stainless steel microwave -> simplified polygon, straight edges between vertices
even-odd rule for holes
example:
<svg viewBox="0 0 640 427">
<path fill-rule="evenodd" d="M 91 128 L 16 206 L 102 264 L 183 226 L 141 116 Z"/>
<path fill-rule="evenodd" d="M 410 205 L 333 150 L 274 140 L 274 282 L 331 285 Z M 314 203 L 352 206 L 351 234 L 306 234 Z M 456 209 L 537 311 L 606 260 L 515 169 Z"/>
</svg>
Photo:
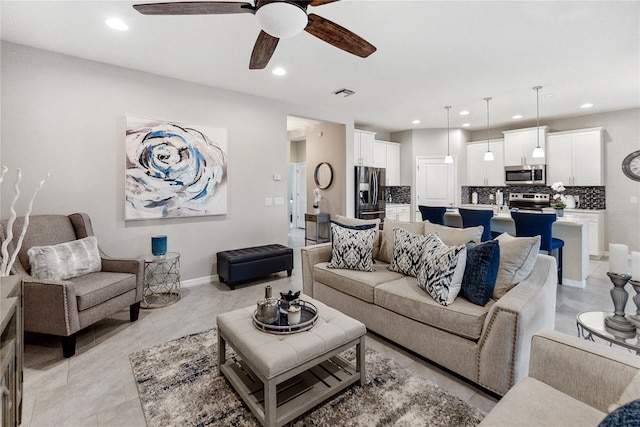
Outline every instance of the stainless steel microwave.
<svg viewBox="0 0 640 427">
<path fill-rule="evenodd" d="M 508 185 L 546 185 L 546 165 L 523 165 L 519 166 L 505 166 L 505 183 Z"/>
</svg>

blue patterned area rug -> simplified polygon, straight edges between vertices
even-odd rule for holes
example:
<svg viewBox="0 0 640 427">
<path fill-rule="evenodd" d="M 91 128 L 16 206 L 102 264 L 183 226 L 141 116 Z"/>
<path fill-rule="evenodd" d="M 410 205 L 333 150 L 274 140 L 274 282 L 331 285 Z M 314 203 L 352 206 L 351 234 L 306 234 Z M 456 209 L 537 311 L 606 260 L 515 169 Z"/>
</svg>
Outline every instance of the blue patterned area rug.
<svg viewBox="0 0 640 427">
<path fill-rule="evenodd" d="M 223 377 L 217 377 L 217 328 L 190 335 L 131 354 L 130 359 L 147 426 L 259 426 L 258 421 Z M 396 362 L 368 348 L 365 353 L 367 373 L 367 382 L 365 386 L 353 385 L 292 422 L 293 426 L 475 426 L 484 418 L 484 413 L 429 381 L 402 367 Z M 343 357 L 351 361 L 355 360 L 355 350 L 343 352 Z"/>
</svg>

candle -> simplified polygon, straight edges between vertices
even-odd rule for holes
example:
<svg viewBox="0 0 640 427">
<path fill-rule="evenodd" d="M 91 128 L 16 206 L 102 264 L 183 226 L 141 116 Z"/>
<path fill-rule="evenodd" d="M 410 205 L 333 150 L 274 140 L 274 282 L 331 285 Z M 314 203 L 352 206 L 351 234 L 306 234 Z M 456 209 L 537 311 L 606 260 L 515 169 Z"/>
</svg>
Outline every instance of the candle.
<svg viewBox="0 0 640 427">
<path fill-rule="evenodd" d="M 609 270 L 611 273 L 622 274 L 629 274 L 628 253 L 628 246 L 623 244 L 615 244 L 611 243 L 609 246 Z"/>
<path fill-rule="evenodd" d="M 635 251 L 631 251 L 631 273 L 633 280 L 638 281 L 640 281 L 640 252 Z"/>
<path fill-rule="evenodd" d="M 288 324 L 291 325 L 296 325 L 300 323 L 301 315 L 301 310 L 299 306 L 295 306 L 291 305 L 292 306 L 289 306 L 287 315 L 288 317 Z"/>
</svg>

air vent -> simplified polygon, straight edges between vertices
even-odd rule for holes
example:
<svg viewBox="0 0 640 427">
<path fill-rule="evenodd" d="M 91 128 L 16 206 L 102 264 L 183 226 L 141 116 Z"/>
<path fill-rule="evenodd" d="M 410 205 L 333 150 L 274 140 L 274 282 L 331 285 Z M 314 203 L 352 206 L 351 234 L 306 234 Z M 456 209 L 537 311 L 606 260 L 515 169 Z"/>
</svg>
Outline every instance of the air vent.
<svg viewBox="0 0 640 427">
<path fill-rule="evenodd" d="M 355 94 L 355 92 L 351 90 L 345 88 L 332 92 L 336 95 L 338 95 L 344 97 L 348 97 Z"/>
</svg>

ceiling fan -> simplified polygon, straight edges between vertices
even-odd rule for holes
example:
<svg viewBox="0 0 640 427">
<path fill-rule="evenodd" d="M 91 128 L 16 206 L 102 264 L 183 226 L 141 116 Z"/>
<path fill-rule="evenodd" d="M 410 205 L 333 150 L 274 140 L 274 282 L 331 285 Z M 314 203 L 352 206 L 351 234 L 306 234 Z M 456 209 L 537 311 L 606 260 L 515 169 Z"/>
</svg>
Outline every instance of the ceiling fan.
<svg viewBox="0 0 640 427">
<path fill-rule="evenodd" d="M 262 30 L 259 35 L 252 51 L 249 69 L 261 69 L 265 68 L 272 56 L 280 39 L 296 36 L 303 30 L 340 49 L 363 58 L 367 57 L 377 50 L 374 46 L 359 36 L 347 29 L 331 21 L 312 13 L 307 13 L 308 6 L 320 6 L 340 0 L 256 0 L 255 5 L 247 2 L 213 1 L 178 2 L 162 3 L 140 4 L 132 6 L 139 12 L 146 15 L 181 15 L 228 14 L 249 13 L 255 15 Z"/>
</svg>

